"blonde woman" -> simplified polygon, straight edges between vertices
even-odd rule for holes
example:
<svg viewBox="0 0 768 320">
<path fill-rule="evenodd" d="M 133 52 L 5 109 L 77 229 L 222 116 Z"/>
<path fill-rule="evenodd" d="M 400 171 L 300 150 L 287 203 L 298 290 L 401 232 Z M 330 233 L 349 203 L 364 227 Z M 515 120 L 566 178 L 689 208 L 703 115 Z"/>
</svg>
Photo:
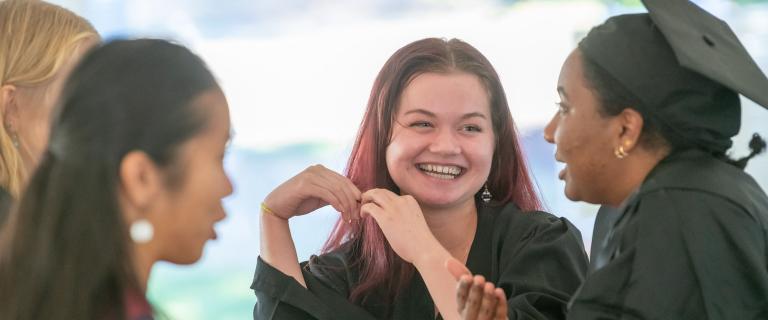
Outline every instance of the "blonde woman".
<svg viewBox="0 0 768 320">
<path fill-rule="evenodd" d="M 26 178 L 35 167 L 47 143 L 51 111 L 67 76 L 84 52 L 99 41 L 99 35 L 89 22 L 67 9 L 41 1 L 23 0 L 0 1 L 0 119 L 3 123 L 0 127 L 0 221 L 5 214 L 10 199 L 17 199 L 25 185 Z"/>
</svg>

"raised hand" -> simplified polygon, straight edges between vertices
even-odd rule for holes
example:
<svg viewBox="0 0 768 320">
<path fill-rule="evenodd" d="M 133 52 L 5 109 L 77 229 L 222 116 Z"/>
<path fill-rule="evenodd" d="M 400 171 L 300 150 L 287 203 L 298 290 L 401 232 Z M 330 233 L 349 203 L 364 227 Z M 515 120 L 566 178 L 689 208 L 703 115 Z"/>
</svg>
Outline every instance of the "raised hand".
<svg viewBox="0 0 768 320">
<path fill-rule="evenodd" d="M 401 196 L 384 189 L 372 189 L 362 195 L 363 204 L 361 208 L 361 215 L 366 216 L 370 215 L 378 224 L 393 250 L 404 260 L 413 264 L 421 275 L 440 314 L 447 320 L 459 319 L 459 314 L 455 313 L 456 303 L 453 293 L 456 283 L 452 276 L 444 267 L 444 263 L 451 255 L 439 242 L 432 233 L 416 200 L 410 195 Z"/>
<path fill-rule="evenodd" d="M 262 210 L 260 230 L 260 256 L 267 263 L 299 282 L 302 286 L 306 287 L 306 283 L 300 269 L 295 247 L 289 228 L 288 219 L 295 216 L 306 214 L 329 204 L 342 214 L 343 220 L 359 219 L 359 201 L 361 194 L 358 188 L 347 178 L 320 165 L 315 165 L 306 169 L 274 189 L 266 198 Z"/>
<path fill-rule="evenodd" d="M 454 259 L 449 259 L 446 263 L 446 267 L 458 282 L 456 290 L 456 297 L 459 313 L 464 320 L 507 320 L 507 300 L 504 291 L 500 288 L 495 288 L 494 284 L 485 280 L 483 276 L 479 275 L 472 276 L 468 269 L 458 261 Z"/>
<path fill-rule="evenodd" d="M 292 217 L 309 213 L 329 204 L 336 210 L 342 213 L 343 220 L 348 221 L 359 219 L 359 212 L 361 193 L 357 187 L 347 178 L 320 165 L 314 165 L 306 169 L 277 187 L 264 200 L 265 205 L 277 216 L 286 220 Z"/>
<path fill-rule="evenodd" d="M 360 212 L 364 216 L 369 215 L 374 218 L 395 252 L 405 261 L 416 264 L 416 260 L 426 253 L 433 252 L 432 248 L 436 246 L 442 249 L 442 247 L 433 236 L 425 220 L 420 207 L 416 200 L 410 195 L 401 196 L 385 189 L 372 189 L 362 194 L 362 204 Z"/>
</svg>

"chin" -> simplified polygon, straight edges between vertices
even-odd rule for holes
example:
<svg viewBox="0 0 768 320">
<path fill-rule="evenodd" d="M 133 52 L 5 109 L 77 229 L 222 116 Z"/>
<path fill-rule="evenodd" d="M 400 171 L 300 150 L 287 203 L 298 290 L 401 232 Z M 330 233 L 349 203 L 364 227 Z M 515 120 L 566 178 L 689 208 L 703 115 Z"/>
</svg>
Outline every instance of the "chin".
<svg viewBox="0 0 768 320">
<path fill-rule="evenodd" d="M 577 190 L 574 190 L 574 189 L 569 182 L 568 183 L 567 181 L 564 189 L 564 193 L 567 199 L 571 200 L 572 201 L 583 201 L 583 199 Z"/>
<path fill-rule="evenodd" d="M 420 206 L 435 208 L 449 208 L 465 202 L 458 197 L 449 197 L 443 194 L 444 195 L 440 195 L 431 197 L 420 197 L 414 196 Z"/>
<path fill-rule="evenodd" d="M 171 260 L 169 262 L 180 265 L 188 265 L 193 264 L 197 262 L 201 259 L 202 255 L 202 248 L 193 253 L 189 253 L 175 257 Z"/>
<path fill-rule="evenodd" d="M 574 190 L 566 185 L 565 191 L 565 195 L 569 200 L 577 202 L 584 202 L 592 204 L 601 205 L 605 203 L 599 199 L 595 197 L 585 195 L 583 192 L 579 192 L 578 190 Z"/>
</svg>

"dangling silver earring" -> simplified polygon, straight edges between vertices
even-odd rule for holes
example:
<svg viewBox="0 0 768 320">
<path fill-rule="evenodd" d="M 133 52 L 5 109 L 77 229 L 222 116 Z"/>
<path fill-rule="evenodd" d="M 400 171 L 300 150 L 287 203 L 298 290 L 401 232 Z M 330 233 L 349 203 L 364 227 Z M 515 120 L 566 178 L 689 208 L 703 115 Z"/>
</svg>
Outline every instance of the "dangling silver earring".
<svg viewBox="0 0 768 320">
<path fill-rule="evenodd" d="M 9 136 L 13 145 L 18 150 L 20 145 L 18 135 L 12 128 L 11 125 L 6 124 L 5 126 L 5 130 Z"/>
<path fill-rule="evenodd" d="M 15 134 L 10 135 L 12 142 L 13 146 L 17 149 L 19 149 L 20 145 L 18 134 L 13 133 Z"/>
<path fill-rule="evenodd" d="M 139 244 L 143 244 L 148 242 L 152 240 L 154 233 L 154 229 L 152 224 L 147 220 L 142 218 L 133 222 L 130 226 L 130 234 L 131 238 L 135 243 Z"/>
<path fill-rule="evenodd" d="M 483 191 L 481 195 L 481 200 L 486 203 L 490 202 L 491 198 L 492 200 L 492 195 L 490 192 L 486 183 L 484 187 Z"/>
</svg>

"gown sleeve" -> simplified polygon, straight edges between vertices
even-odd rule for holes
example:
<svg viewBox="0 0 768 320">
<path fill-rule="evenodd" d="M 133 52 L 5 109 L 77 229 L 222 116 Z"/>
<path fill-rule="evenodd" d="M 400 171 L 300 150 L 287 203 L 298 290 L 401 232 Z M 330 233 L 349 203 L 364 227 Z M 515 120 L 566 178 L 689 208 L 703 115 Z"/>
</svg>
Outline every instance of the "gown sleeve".
<svg viewBox="0 0 768 320">
<path fill-rule="evenodd" d="M 301 263 L 301 270 L 308 288 L 305 288 L 293 278 L 274 268 L 259 257 L 253 282 L 251 286 L 257 297 L 257 302 L 254 308 L 253 315 L 254 319 L 278 319 L 282 320 L 303 319 L 374 319 L 365 310 L 351 303 L 347 299 L 351 285 L 350 280 L 350 272 L 343 254 L 337 253 L 330 253 L 319 256 L 313 256 L 310 261 Z"/>
<path fill-rule="evenodd" d="M 635 227 L 621 238 L 621 250 L 605 269 L 595 273 L 599 284 L 583 290 L 587 299 L 582 299 L 573 319 L 768 319 L 768 265 L 766 259 L 765 230 L 758 217 L 753 216 L 739 204 L 718 196 L 691 190 L 660 190 L 642 197 L 634 213 Z"/>
<path fill-rule="evenodd" d="M 509 319 L 564 319 L 567 309 L 567 304 L 584 279 L 588 263 L 580 233 L 568 220 L 542 212 L 527 212 L 520 215 L 511 222 L 509 231 L 505 235 L 499 248 L 499 286 L 507 293 Z"/>
</svg>

